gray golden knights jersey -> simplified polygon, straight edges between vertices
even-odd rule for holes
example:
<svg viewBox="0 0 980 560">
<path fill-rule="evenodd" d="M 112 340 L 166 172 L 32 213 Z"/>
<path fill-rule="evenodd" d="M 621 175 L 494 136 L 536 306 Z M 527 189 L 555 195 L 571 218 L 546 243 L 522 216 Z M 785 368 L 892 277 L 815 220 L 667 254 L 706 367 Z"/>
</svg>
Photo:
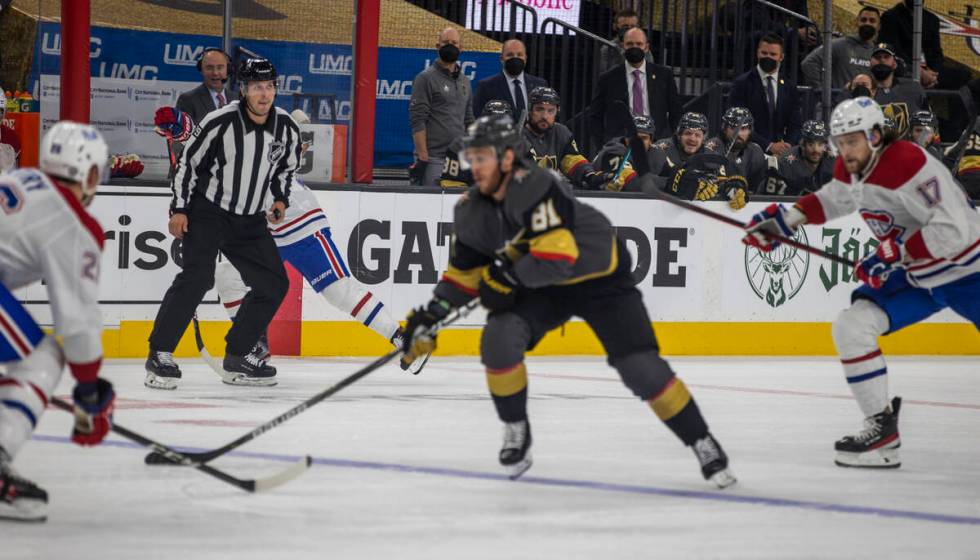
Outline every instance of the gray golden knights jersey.
<svg viewBox="0 0 980 560">
<path fill-rule="evenodd" d="M 764 188 L 768 166 L 767 158 L 762 148 L 756 143 L 751 141 L 739 152 L 728 152 L 726 143 L 719 137 L 714 137 L 706 142 L 705 147 L 726 156 L 731 165 L 725 168 L 725 175 L 731 175 L 736 174 L 745 177 L 748 184 L 749 193 L 757 193 Z"/>
<path fill-rule="evenodd" d="M 592 170 L 591 166 L 588 161 L 581 153 L 577 146 L 572 133 L 566 126 L 560 123 L 556 123 L 543 135 L 537 135 L 527 126 L 523 127 L 522 134 L 530 158 L 541 167 L 558 171 L 566 177 L 574 184 L 580 184 L 583 176 Z"/>
<path fill-rule="evenodd" d="M 618 265 L 615 231 L 608 218 L 594 208 L 577 200 L 569 186 L 554 171 L 539 168 L 528 162 L 522 162 L 508 186 L 505 200 L 500 204 L 481 194 L 477 187 L 471 187 L 455 206 L 453 239 L 448 267 L 434 293 L 455 305 L 460 305 L 476 295 L 483 270 L 489 265 L 498 251 L 504 250 L 515 261 L 514 273 L 522 285 L 530 289 L 569 285 L 613 274 Z"/>
<path fill-rule="evenodd" d="M 917 111 L 930 109 L 923 89 L 919 83 L 906 78 L 894 78 L 893 87 L 887 89 L 879 87 L 876 91 L 874 99 L 881 107 L 884 114 L 895 122 L 900 135 L 904 137 L 910 129 L 910 118 Z"/>
<path fill-rule="evenodd" d="M 826 153 L 815 171 L 812 171 L 802 155 L 800 146 L 795 146 L 788 152 L 778 159 L 778 168 L 769 177 L 760 193 L 778 195 L 797 196 L 817 191 L 833 177 L 835 158 Z"/>
</svg>

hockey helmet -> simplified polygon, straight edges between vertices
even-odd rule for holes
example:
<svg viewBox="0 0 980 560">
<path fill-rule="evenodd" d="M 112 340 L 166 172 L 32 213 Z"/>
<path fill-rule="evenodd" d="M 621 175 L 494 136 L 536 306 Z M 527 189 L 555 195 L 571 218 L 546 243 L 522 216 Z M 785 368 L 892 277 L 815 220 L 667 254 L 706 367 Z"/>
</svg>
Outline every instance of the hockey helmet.
<svg viewBox="0 0 980 560">
<path fill-rule="evenodd" d="M 83 203 L 88 204 L 94 196 L 99 183 L 107 181 L 109 154 L 108 147 L 100 132 L 94 126 L 68 121 L 62 121 L 55 124 L 43 137 L 39 151 L 39 168 L 49 175 L 82 185 Z M 89 173 L 94 165 L 98 169 L 99 179 L 94 185 L 87 184 Z"/>
<path fill-rule="evenodd" d="M 483 106 L 482 115 L 506 115 L 510 116 L 511 112 L 509 104 L 505 101 L 494 99 L 495 100 L 490 100 Z"/>
<path fill-rule="evenodd" d="M 844 101 L 837 105 L 831 116 L 830 131 L 833 137 L 859 131 L 864 132 L 870 138 L 871 131 L 876 127 L 883 129 L 885 122 L 885 117 L 880 106 L 872 98 L 862 96 Z"/>
<path fill-rule="evenodd" d="M 803 141 L 821 141 L 826 142 L 828 139 L 828 131 L 826 125 L 823 121 L 810 119 L 804 122 L 802 126 L 802 137 Z"/>
<path fill-rule="evenodd" d="M 528 98 L 528 106 L 531 107 L 539 103 L 548 103 L 560 108 L 561 101 L 557 92 L 553 88 L 545 87 L 537 87 L 530 92 Z"/>
<path fill-rule="evenodd" d="M 679 135 L 684 131 L 690 129 L 701 129 L 706 135 L 708 131 L 708 120 L 706 116 L 700 113 L 692 112 L 688 112 L 683 114 L 679 122 L 676 133 Z"/>
<path fill-rule="evenodd" d="M 264 58 L 247 58 L 242 61 L 238 73 L 238 80 L 243 84 L 256 81 L 275 81 L 277 77 L 277 73 L 275 68 L 269 60 Z"/>
<path fill-rule="evenodd" d="M 652 139 L 656 132 L 654 122 L 650 117 L 642 116 L 634 116 L 633 121 L 636 132 L 650 135 Z"/>
<path fill-rule="evenodd" d="M 725 111 L 722 117 L 722 126 L 725 128 L 740 129 L 747 126 L 751 128 L 754 124 L 754 119 L 752 114 L 747 108 L 741 107 L 731 107 Z"/>
<path fill-rule="evenodd" d="M 921 110 L 914 112 L 910 119 L 910 126 L 920 126 L 929 127 L 935 131 L 937 123 L 935 114 L 929 110 Z"/>
<path fill-rule="evenodd" d="M 521 141 L 521 132 L 509 115 L 501 115 L 493 114 L 482 116 L 470 125 L 466 135 L 462 138 L 463 148 L 491 147 L 495 148 L 498 156 L 503 154 L 507 148 L 515 149 Z"/>
</svg>

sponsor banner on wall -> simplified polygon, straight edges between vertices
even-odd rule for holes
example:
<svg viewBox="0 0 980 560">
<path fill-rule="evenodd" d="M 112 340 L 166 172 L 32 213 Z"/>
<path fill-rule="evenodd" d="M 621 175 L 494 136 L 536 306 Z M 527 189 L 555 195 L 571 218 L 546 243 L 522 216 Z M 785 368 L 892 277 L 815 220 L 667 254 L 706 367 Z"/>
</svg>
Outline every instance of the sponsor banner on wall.
<svg viewBox="0 0 980 560">
<path fill-rule="evenodd" d="M 164 143 L 151 132 L 155 107 L 176 103 L 176 96 L 199 85 L 201 78 L 195 64 L 206 47 L 220 47 L 222 38 L 215 36 L 157 32 L 92 26 L 90 52 L 93 96 L 92 122 L 150 122 L 150 130 L 114 129 L 109 149 L 115 153 L 142 153 L 143 146 L 157 146 L 146 153 L 144 178 L 164 178 L 167 168 L 161 164 L 167 160 Z M 315 122 L 349 124 L 351 116 L 351 83 L 352 61 L 350 45 L 319 44 L 241 39 L 233 41 L 233 48 L 240 46 L 270 59 L 277 68 L 279 93 L 276 104 L 288 111 L 301 107 Z M 381 47 L 378 56 L 377 101 L 375 135 L 375 167 L 408 166 L 412 160 L 412 144 L 408 113 L 411 85 L 415 75 L 432 63 L 436 54 L 434 50 Z M 61 43 L 59 23 L 40 23 L 31 73 L 35 98 L 41 99 L 42 111 L 49 120 L 57 117 Z M 463 51 L 460 61 L 462 72 L 474 82 L 500 71 L 499 53 Z M 148 98 L 114 98 L 120 105 L 114 105 L 105 91 L 124 88 L 149 92 L 174 90 L 169 99 L 161 96 L 153 106 Z"/>
<path fill-rule="evenodd" d="M 530 33 L 542 32 L 553 33 L 560 33 L 561 29 L 552 25 L 542 29 L 541 23 L 546 19 L 553 18 L 577 27 L 579 23 L 580 7 L 579 0 L 467 0 L 467 11 L 466 22 L 467 28 L 491 31 L 511 31 L 511 20 L 514 13 L 514 31 Z M 510 6 L 511 2 L 531 8 L 537 13 L 538 29 L 534 29 L 533 22 L 530 16 L 530 11 Z"/>
<path fill-rule="evenodd" d="M 633 256 L 633 275 L 653 321 L 690 322 L 831 322 L 849 304 L 851 292 L 860 285 L 849 268 L 800 251 L 781 248 L 767 254 L 741 244 L 739 230 L 659 201 L 649 200 L 586 197 L 582 199 L 608 215 Z M 347 261 L 350 272 L 382 300 L 396 319 L 428 300 L 448 262 L 453 210 L 458 194 L 387 193 L 354 191 L 316 191 L 329 220 L 332 238 Z M 100 295 L 107 325 L 118 324 L 120 320 L 152 320 L 160 301 L 179 269 L 179 243 L 167 233 L 168 196 L 160 196 L 160 189 L 103 187 L 91 209 L 106 231 L 107 242 L 103 257 Z M 855 260 L 875 247 L 862 222 L 855 216 L 821 226 L 805 226 L 797 239 Z M 304 284 L 303 319 L 307 321 L 350 321 Z M 17 297 L 34 302 L 47 301 L 44 287 L 36 285 L 19 292 Z M 200 310 L 203 319 L 225 319 L 220 305 L 203 305 Z M 744 221 L 766 203 L 752 203 L 734 215 Z M 928 320 L 938 322 L 964 322 L 946 310 Z M 711 208 L 729 214 L 725 203 L 708 203 Z M 467 320 L 466 325 L 479 324 L 484 318 L 478 313 Z M 217 302 L 210 291 L 205 302 Z M 39 319 L 45 321 L 48 314 L 42 310 Z"/>
</svg>

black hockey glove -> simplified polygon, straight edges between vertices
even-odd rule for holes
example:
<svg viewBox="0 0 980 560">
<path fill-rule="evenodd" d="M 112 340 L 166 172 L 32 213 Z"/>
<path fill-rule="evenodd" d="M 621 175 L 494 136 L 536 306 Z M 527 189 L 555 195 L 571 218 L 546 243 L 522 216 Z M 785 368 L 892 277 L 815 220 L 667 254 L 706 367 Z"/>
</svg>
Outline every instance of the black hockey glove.
<svg viewBox="0 0 980 560">
<path fill-rule="evenodd" d="M 427 161 L 416 160 L 409 168 L 409 175 L 410 185 L 417 186 L 423 185 L 426 169 L 428 165 Z"/>
<path fill-rule="evenodd" d="M 404 354 L 401 359 L 403 364 L 410 364 L 418 358 L 433 351 L 436 346 L 436 333 L 429 333 L 430 329 L 449 314 L 451 307 L 449 301 L 433 298 L 426 306 L 416 308 L 409 312 L 403 334 L 403 349 Z"/>
<path fill-rule="evenodd" d="M 739 175 L 721 176 L 717 178 L 716 183 L 723 195 L 728 200 L 730 207 L 734 210 L 739 210 L 747 205 L 748 197 L 748 184 L 745 178 Z"/>
<path fill-rule="evenodd" d="M 606 184 L 615 179 L 615 173 L 606 173 L 599 171 L 594 171 L 584 175 L 582 181 L 586 188 L 592 190 L 603 190 Z"/>
<path fill-rule="evenodd" d="M 670 192 L 679 198 L 687 200 L 705 201 L 710 200 L 716 196 L 719 190 L 718 185 L 714 182 L 716 178 L 712 173 L 698 169 L 681 168 L 676 171 L 670 184 L 667 188 Z"/>
<path fill-rule="evenodd" d="M 478 292 L 482 305 L 491 311 L 500 311 L 512 308 L 516 300 L 517 290 L 520 284 L 513 270 L 513 262 L 502 251 L 488 267 L 482 271 Z"/>
</svg>

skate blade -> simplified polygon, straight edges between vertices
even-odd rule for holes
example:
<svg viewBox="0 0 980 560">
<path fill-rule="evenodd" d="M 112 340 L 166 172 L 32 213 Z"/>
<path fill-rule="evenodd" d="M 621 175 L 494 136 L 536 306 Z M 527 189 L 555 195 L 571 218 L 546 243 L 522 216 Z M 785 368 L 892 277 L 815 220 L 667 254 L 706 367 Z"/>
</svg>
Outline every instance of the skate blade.
<svg viewBox="0 0 980 560">
<path fill-rule="evenodd" d="M 737 480 L 733 473 L 727 468 L 725 468 L 713 474 L 708 480 L 720 489 L 725 489 L 735 484 Z"/>
<path fill-rule="evenodd" d="M 900 467 L 901 463 L 897 447 L 893 448 L 874 450 L 863 453 L 842 452 L 838 451 L 835 460 L 835 464 L 841 467 L 860 468 L 883 469 L 891 469 Z"/>
<path fill-rule="evenodd" d="M 403 365 L 403 370 L 407 371 L 414 375 L 418 375 L 422 370 L 427 363 L 432 353 L 427 353 L 417 358 L 410 364 L 406 366 Z"/>
<path fill-rule="evenodd" d="M 512 465 L 505 466 L 510 480 L 516 480 L 522 476 L 532 466 L 533 462 L 529 452 L 525 455 L 524 459 Z"/>
<path fill-rule="evenodd" d="M 278 382 L 276 378 L 253 378 L 239 374 L 229 374 L 227 373 L 222 376 L 222 382 L 229 385 L 244 386 L 267 387 L 275 386 Z"/>
<path fill-rule="evenodd" d="M 144 386 L 148 388 L 162 390 L 174 390 L 178 387 L 177 379 L 157 376 L 151 372 L 147 372 L 147 375 L 144 381 Z"/>
<path fill-rule="evenodd" d="M 0 502 L 0 520 L 21 522 L 26 523 L 38 523 L 46 521 L 46 503 L 36 500 L 20 500 L 15 505 L 8 502 Z"/>
</svg>

